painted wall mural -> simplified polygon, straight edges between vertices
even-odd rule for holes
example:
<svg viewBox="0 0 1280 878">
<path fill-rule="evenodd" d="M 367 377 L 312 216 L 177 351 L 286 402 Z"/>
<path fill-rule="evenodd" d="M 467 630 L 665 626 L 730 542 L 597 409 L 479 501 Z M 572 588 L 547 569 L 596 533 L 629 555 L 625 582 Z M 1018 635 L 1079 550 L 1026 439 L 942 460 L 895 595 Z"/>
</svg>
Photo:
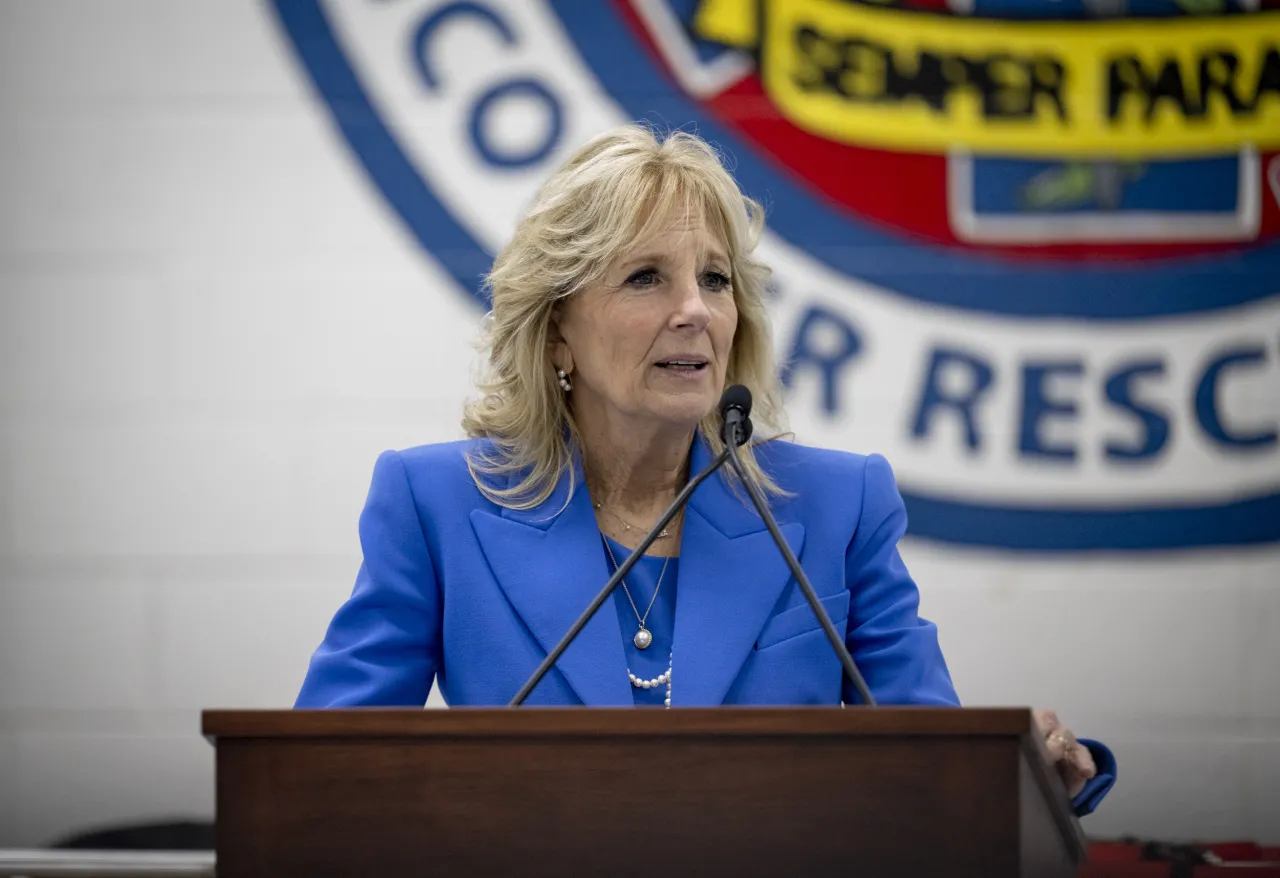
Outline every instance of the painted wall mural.
<svg viewBox="0 0 1280 878">
<path fill-rule="evenodd" d="M 480 278 L 534 189 L 567 153 L 595 132 L 630 119 L 696 131 L 719 146 L 745 190 L 765 204 L 771 226 L 762 254 L 775 268 L 773 312 L 799 439 L 888 455 L 906 500 L 913 535 L 942 541 L 1028 551 L 1143 550 L 1280 542 L 1280 8 L 1265 0 L 918 0 L 884 3 L 843 0 L 550 0 L 546 3 L 276 0 L 274 10 L 342 138 L 399 219 L 457 286 L 423 294 L 471 296 L 484 309 Z"/>
</svg>

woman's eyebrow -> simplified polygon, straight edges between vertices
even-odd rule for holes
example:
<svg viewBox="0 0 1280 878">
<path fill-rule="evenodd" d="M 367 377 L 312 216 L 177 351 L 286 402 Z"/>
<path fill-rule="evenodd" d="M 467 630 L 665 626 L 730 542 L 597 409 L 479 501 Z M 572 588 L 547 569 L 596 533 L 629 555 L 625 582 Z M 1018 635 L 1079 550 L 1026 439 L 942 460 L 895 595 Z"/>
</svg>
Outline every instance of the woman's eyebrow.
<svg viewBox="0 0 1280 878">
<path fill-rule="evenodd" d="M 618 271 L 627 271 L 641 265 L 661 265 L 668 259 L 668 255 L 661 252 L 653 252 L 633 257 L 627 259 L 618 265 Z M 707 251 L 703 257 L 704 264 L 726 268 L 731 265 L 729 258 L 722 252 L 717 249 Z"/>
<path fill-rule="evenodd" d="M 666 259 L 665 255 L 660 253 L 649 253 L 628 259 L 620 265 L 620 269 L 628 269 L 643 264 L 655 264 L 660 263 Z"/>
</svg>

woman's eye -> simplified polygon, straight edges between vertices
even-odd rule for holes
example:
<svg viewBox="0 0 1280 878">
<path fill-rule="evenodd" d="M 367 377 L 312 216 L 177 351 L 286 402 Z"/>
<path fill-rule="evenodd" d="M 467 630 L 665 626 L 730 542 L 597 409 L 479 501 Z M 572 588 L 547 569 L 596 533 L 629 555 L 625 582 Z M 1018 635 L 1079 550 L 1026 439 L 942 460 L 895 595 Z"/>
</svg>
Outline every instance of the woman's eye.
<svg viewBox="0 0 1280 878">
<path fill-rule="evenodd" d="M 645 287 L 654 285 L 657 281 L 657 272 L 652 269 L 643 269 L 635 272 L 628 277 L 626 284 L 632 286 Z"/>
<path fill-rule="evenodd" d="M 721 291 L 730 287 L 731 283 L 728 276 L 720 272 L 715 271 L 711 271 L 703 274 L 703 282 L 706 287 L 714 291 Z"/>
</svg>

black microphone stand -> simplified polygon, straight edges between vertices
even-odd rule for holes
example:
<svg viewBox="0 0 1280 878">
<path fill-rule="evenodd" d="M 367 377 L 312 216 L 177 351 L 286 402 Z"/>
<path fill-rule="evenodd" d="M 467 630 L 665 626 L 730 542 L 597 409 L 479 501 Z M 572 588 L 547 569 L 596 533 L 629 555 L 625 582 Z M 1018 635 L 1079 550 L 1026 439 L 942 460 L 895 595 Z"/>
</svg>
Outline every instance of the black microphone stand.
<svg viewBox="0 0 1280 878">
<path fill-rule="evenodd" d="M 783 556 L 792 574 L 818 619 L 833 649 L 839 657 L 845 674 L 853 685 L 864 705 L 875 707 L 876 703 L 846 646 L 822 605 L 808 578 L 781 532 L 773 515 L 759 489 L 747 476 L 737 453 L 738 442 L 745 439 L 744 431 L 749 436 L 749 421 L 744 417 L 725 419 L 724 432 L 733 434 L 724 437 L 726 448 L 724 454 L 728 455 L 730 463 Z"/>
<path fill-rule="evenodd" d="M 618 584 L 639 560 L 675 516 L 696 488 L 710 476 L 721 468 L 730 456 L 730 451 L 727 447 L 706 469 L 688 482 L 643 540 L 617 568 L 606 584 L 509 703 L 508 707 L 519 707 L 616 588 Z"/>
</svg>

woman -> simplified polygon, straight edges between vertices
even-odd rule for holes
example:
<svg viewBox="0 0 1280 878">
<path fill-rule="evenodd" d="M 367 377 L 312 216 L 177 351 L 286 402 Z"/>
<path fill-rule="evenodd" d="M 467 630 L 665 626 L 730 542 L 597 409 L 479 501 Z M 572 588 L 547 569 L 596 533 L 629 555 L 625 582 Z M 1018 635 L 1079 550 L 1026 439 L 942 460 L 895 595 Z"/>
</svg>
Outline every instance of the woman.
<svg viewBox="0 0 1280 878">
<path fill-rule="evenodd" d="M 754 392 L 756 437 L 782 429 L 780 393 L 764 302 L 767 269 L 751 257 L 764 223 L 760 206 L 745 198 L 708 144 L 684 132 L 658 138 L 646 128 L 627 125 L 588 142 L 544 186 L 492 268 L 488 376 L 463 421 L 471 440 L 382 454 L 359 526 L 365 557 L 353 592 L 315 652 L 297 706 L 422 705 L 435 679 L 451 705 L 506 704 L 687 481 L 720 451 L 716 405 L 725 386 L 741 382 Z M 842 682 L 841 667 L 764 526 L 726 469 L 703 485 L 530 696 L 528 703 L 605 705 L 835 704 L 857 700 Z M 787 537 L 880 704 L 958 704 L 933 625 L 917 616 L 918 592 L 895 548 L 907 521 L 889 466 L 883 458 L 810 448 L 775 438 L 741 450 L 749 476 L 765 491 Z M 1037 713 L 1048 747 L 1083 814 L 1111 785 L 1094 764 L 1111 754 L 1080 742 L 1047 711 Z"/>
</svg>

